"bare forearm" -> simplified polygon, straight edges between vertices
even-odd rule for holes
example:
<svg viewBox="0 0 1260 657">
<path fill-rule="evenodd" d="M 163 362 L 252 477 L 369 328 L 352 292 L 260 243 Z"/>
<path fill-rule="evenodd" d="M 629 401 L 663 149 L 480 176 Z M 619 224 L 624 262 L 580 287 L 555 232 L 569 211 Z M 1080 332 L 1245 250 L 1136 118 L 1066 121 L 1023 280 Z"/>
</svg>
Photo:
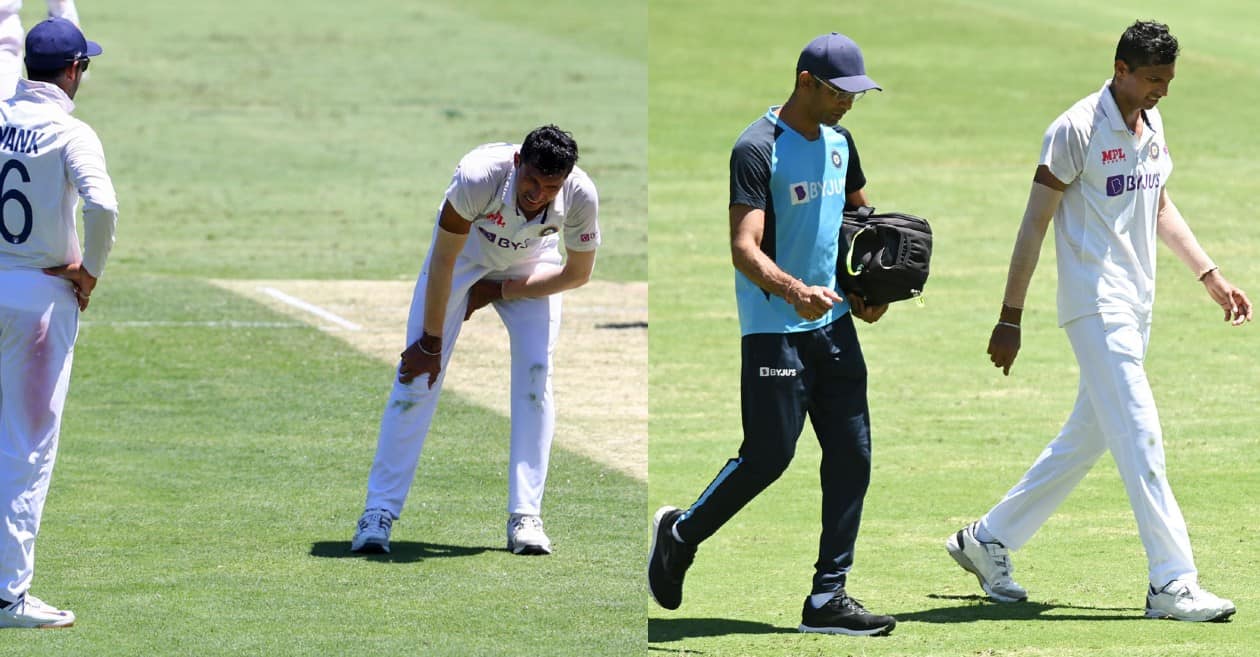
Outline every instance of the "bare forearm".
<svg viewBox="0 0 1260 657">
<path fill-rule="evenodd" d="M 1027 204 L 1011 257 L 1003 299 L 1004 306 L 1013 309 L 1020 309 L 1024 308 L 1028 288 L 1039 259 L 1040 250 L 1050 223 L 1062 197 L 1062 193 L 1034 181 L 1031 187 Z M 1018 324 L 1018 318 L 1014 320 L 1002 319 Z"/>
<path fill-rule="evenodd" d="M 442 337 L 446 312 L 450 299 L 453 276 L 454 258 L 440 258 L 436 257 L 431 258 L 425 292 L 425 300 L 423 330 L 430 335 Z"/>
<path fill-rule="evenodd" d="M 742 273 L 752 282 L 765 291 L 793 303 L 807 286 L 801 281 L 784 271 L 758 247 L 736 244 L 732 250 L 732 258 L 735 268 Z"/>
<path fill-rule="evenodd" d="M 1204 276 L 1215 268 L 1215 264 L 1200 245 L 1186 222 L 1171 199 L 1165 195 L 1161 199 L 1157 224 L 1157 233 L 1161 241 L 1165 243 L 1196 277 L 1202 280 Z"/>
<path fill-rule="evenodd" d="M 543 297 L 580 287 L 589 281 L 589 276 L 577 274 L 564 269 L 535 272 L 517 286 L 511 289 L 505 286 L 503 299 L 528 298 L 534 298 Z"/>
</svg>

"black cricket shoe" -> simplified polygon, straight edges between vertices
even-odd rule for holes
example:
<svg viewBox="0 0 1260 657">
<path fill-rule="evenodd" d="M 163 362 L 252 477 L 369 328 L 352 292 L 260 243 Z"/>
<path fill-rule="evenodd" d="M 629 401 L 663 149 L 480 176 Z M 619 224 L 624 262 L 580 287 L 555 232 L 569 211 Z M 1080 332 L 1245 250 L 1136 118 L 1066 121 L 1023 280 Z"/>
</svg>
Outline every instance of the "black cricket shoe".
<svg viewBox="0 0 1260 657">
<path fill-rule="evenodd" d="M 682 543 L 675 539 L 672 530 L 674 525 L 683 512 L 676 507 L 664 506 L 655 513 L 653 521 L 653 534 L 648 566 L 648 582 L 652 597 L 661 607 L 671 610 L 677 609 L 681 605 L 683 583 L 686 572 L 693 562 L 696 550 L 695 546 Z"/>
<path fill-rule="evenodd" d="M 860 602 L 848 596 L 844 590 L 840 590 L 835 596 L 820 608 L 814 608 L 807 596 L 802 613 L 802 622 L 798 629 L 804 633 L 816 633 L 839 634 L 858 636 L 882 636 L 890 634 L 896 625 L 896 620 L 893 616 L 872 614 L 862 606 Z"/>
</svg>

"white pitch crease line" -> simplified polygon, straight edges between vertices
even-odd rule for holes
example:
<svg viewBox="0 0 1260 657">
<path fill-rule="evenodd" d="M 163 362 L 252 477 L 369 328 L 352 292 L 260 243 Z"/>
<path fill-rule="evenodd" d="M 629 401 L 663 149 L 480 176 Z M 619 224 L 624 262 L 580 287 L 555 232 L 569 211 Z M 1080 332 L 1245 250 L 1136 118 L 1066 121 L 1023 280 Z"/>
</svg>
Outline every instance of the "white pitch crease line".
<svg viewBox="0 0 1260 657">
<path fill-rule="evenodd" d="M 315 315 L 346 329 L 353 331 L 360 331 L 362 327 L 327 310 L 296 297 L 292 296 L 270 287 L 259 287 L 260 291 L 280 301 Z"/>
<path fill-rule="evenodd" d="M 280 328 L 287 329 L 308 328 L 309 324 L 298 322 L 266 322 L 227 320 L 205 321 L 134 320 L 136 321 L 82 321 L 78 324 L 83 327 L 100 326 L 119 328 Z"/>
</svg>

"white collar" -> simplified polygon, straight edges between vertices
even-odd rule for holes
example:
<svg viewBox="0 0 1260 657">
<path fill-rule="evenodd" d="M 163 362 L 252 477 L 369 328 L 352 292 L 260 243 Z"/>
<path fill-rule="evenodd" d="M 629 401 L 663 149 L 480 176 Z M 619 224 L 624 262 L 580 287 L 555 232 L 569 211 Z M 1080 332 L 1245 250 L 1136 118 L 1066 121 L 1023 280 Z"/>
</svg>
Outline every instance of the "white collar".
<svg viewBox="0 0 1260 657">
<path fill-rule="evenodd" d="M 1129 129 L 1111 91 L 1112 80 L 1108 79 L 1104 84 L 1100 92 L 1102 109 L 1108 120 L 1111 128 L 1116 131 L 1123 131 L 1133 135 L 1133 131 Z M 1154 127 L 1148 117 L 1146 110 L 1140 110 L 1140 118 L 1145 124 L 1144 136 L 1147 130 L 1154 131 Z"/>
<path fill-rule="evenodd" d="M 75 105 L 72 99 L 57 85 L 50 83 L 23 79 L 19 79 L 14 97 L 39 102 L 51 102 L 59 106 L 67 113 L 73 112 Z"/>
</svg>

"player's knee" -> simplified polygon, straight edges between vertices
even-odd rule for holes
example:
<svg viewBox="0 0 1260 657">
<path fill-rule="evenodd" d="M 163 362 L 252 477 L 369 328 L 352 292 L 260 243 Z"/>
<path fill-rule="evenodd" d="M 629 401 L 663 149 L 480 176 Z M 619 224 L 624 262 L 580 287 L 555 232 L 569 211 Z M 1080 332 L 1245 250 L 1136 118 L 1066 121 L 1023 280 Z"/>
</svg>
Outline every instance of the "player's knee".
<svg viewBox="0 0 1260 657">
<path fill-rule="evenodd" d="M 744 454 L 741 466 L 746 471 L 746 475 L 767 485 L 778 479 L 786 470 L 790 464 L 794 454 L 792 450 L 760 450 L 754 453 Z"/>
</svg>

